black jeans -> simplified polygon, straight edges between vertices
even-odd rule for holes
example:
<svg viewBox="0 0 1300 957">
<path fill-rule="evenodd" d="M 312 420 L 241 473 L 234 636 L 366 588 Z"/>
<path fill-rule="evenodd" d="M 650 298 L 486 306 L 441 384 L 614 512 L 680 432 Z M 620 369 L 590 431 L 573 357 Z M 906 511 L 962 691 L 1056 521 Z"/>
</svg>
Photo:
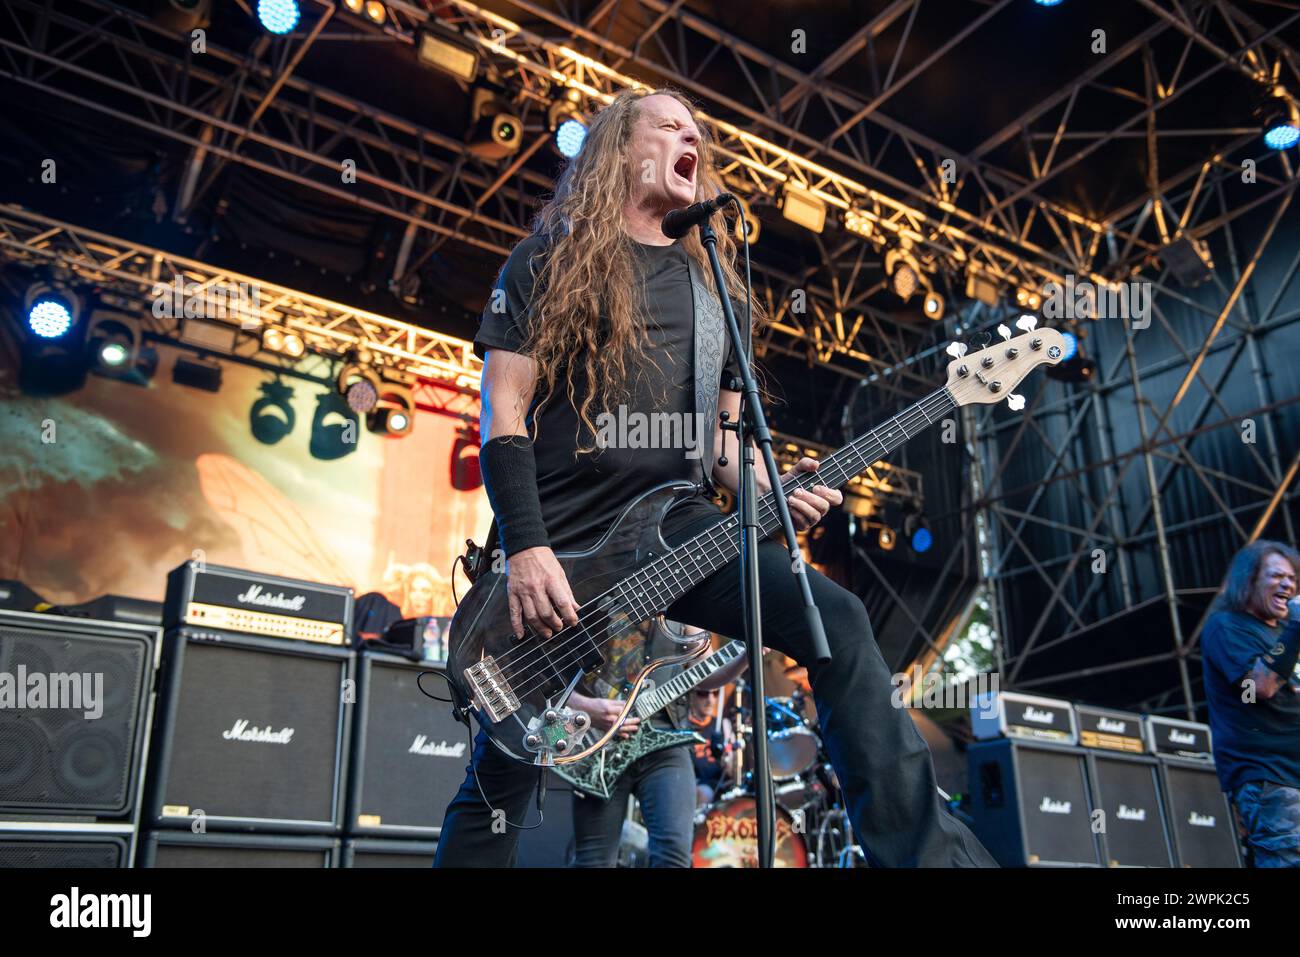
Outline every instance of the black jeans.
<svg viewBox="0 0 1300 957">
<path fill-rule="evenodd" d="M 807 665 L 823 739 L 843 792 L 855 838 L 873 865 L 904 867 L 994 867 L 998 865 L 968 829 L 945 811 L 939 797 L 930 752 L 905 709 L 893 706 L 891 676 L 880 653 L 861 599 L 809 568 L 810 583 L 823 620 L 833 661 L 824 667 L 813 663 L 797 584 L 785 548 L 770 539 L 759 546 L 759 574 L 764 643 Z M 512 866 L 518 831 L 497 825 L 479 795 L 471 772 L 447 810 L 437 854 L 437 866 Z M 744 635 L 738 567 L 734 562 L 708 578 L 669 608 L 666 617 L 734 638 Z M 522 820 L 538 775 L 535 769 L 505 757 L 480 733 L 474 756 L 487 798 L 514 823 Z M 700 529 L 693 527 L 673 537 L 679 542 Z"/>
<path fill-rule="evenodd" d="M 649 837 L 648 855 L 650 868 L 690 868 L 695 806 L 695 774 L 689 745 L 676 745 L 646 755 L 632 764 L 619 779 L 609 800 L 575 794 L 573 813 L 576 855 L 575 866 L 582 868 L 607 868 L 616 866 L 620 839 L 629 796 L 636 794 Z"/>
</svg>

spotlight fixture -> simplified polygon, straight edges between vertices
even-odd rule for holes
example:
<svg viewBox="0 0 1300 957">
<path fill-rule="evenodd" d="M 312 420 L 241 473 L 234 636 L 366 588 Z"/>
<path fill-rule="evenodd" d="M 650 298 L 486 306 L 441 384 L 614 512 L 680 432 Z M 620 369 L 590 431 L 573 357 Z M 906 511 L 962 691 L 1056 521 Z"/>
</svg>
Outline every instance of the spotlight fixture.
<svg viewBox="0 0 1300 957">
<path fill-rule="evenodd" d="M 891 248 L 885 255 L 885 270 L 890 280 L 890 289 L 906 303 L 922 284 L 920 267 L 910 253 L 902 248 Z"/>
<path fill-rule="evenodd" d="M 467 425 L 457 430 L 457 436 L 451 452 L 450 471 L 450 479 L 452 488 L 458 491 L 473 491 L 482 486 L 482 481 L 478 450 L 481 443 L 480 433 L 472 426 Z"/>
<path fill-rule="evenodd" d="M 274 327 L 267 327 L 264 331 L 262 337 L 262 348 L 267 351 L 283 354 L 291 358 L 299 358 L 304 354 L 305 345 L 301 336 L 296 333 Z"/>
<path fill-rule="evenodd" d="M 344 6 L 350 13 L 361 15 L 364 11 L 365 0 L 344 0 Z"/>
<path fill-rule="evenodd" d="M 968 270 L 966 279 L 965 294 L 967 298 L 980 302 L 988 306 L 996 306 L 999 296 L 999 290 L 996 282 L 982 272 L 972 268 Z"/>
<path fill-rule="evenodd" d="M 21 388 L 31 395 L 58 395 L 78 389 L 84 384 L 87 369 L 86 348 L 86 324 L 80 320 L 83 306 L 81 296 L 69 286 L 56 279 L 33 282 L 24 296 L 19 322 L 22 334 L 19 341 L 21 358 L 19 382 Z"/>
<path fill-rule="evenodd" d="M 269 32 L 276 35 L 283 35 L 289 33 L 298 24 L 300 17 L 300 10 L 298 0 L 258 0 L 256 11 L 258 19 L 264 28 Z"/>
<path fill-rule="evenodd" d="M 364 5 L 364 12 L 365 16 L 377 25 L 384 23 L 387 15 L 387 11 L 385 5 L 377 0 L 367 0 Z"/>
<path fill-rule="evenodd" d="M 587 126 L 581 121 L 573 118 L 569 118 L 562 121 L 555 131 L 553 140 L 555 149 L 566 159 L 574 159 L 582 149 L 587 132 Z"/>
<path fill-rule="evenodd" d="M 480 90 L 475 92 L 472 123 L 466 137 L 466 148 L 474 155 L 482 159 L 495 161 L 518 152 L 522 142 L 523 123 L 510 109 L 508 105 L 493 98 L 489 90 Z"/>
<path fill-rule="evenodd" d="M 945 303 L 943 297 L 931 289 L 927 291 L 923 301 L 923 311 L 927 318 L 935 321 L 942 320 L 944 313 Z"/>
<path fill-rule="evenodd" d="M 1037 5 L 1045 7 L 1053 7 L 1059 5 L 1063 0 L 1035 0 Z"/>
<path fill-rule="evenodd" d="M 372 433 L 394 437 L 404 436 L 412 430 L 414 424 L 415 406 L 412 394 L 406 386 L 390 382 L 382 382 L 377 404 L 366 416 L 367 427 Z"/>
<path fill-rule="evenodd" d="M 1081 336 L 1077 331 L 1061 330 L 1064 346 L 1063 358 L 1057 365 L 1049 367 L 1046 371 L 1047 377 L 1064 382 L 1083 383 L 1091 380 L 1095 372 L 1096 362 L 1085 354 Z"/>
<path fill-rule="evenodd" d="M 922 504 L 918 501 L 909 501 L 904 507 L 903 531 L 914 553 L 923 554 L 931 548 L 933 540 L 930 530 L 922 515 Z"/>
<path fill-rule="evenodd" d="M 851 206 L 844 214 L 844 225 L 846 230 L 863 238 L 871 239 L 875 231 L 874 222 L 862 211 Z"/>
<path fill-rule="evenodd" d="M 361 361 L 354 360 L 344 366 L 337 379 L 337 387 L 349 407 L 358 414 L 368 414 L 378 405 L 382 383 L 376 372 Z"/>
<path fill-rule="evenodd" d="M 1021 308 L 1031 311 L 1037 311 L 1041 305 L 1041 296 L 1036 292 L 1030 289 L 1022 288 L 1017 288 L 1015 295 L 1016 304 Z"/>
<path fill-rule="evenodd" d="M 882 524 L 878 533 L 877 542 L 881 550 L 890 551 L 896 547 L 896 534 L 893 528 L 887 525 Z"/>
<path fill-rule="evenodd" d="M 100 375 L 113 378 L 125 378 L 134 371 L 141 352 L 142 336 L 139 322 L 133 317 L 123 313 L 95 310 L 89 317 L 87 339 L 92 371 Z"/>
<path fill-rule="evenodd" d="M 261 397 L 254 402 L 250 410 L 250 430 L 255 439 L 266 445 L 275 445 L 293 431 L 296 421 L 296 415 L 292 406 L 293 391 L 291 387 L 279 381 L 268 381 L 261 385 Z"/>
<path fill-rule="evenodd" d="M 1284 87 L 1277 86 L 1266 100 L 1260 111 L 1264 145 L 1273 150 L 1286 150 L 1300 143 L 1300 113 L 1295 102 L 1291 99 Z"/>
<path fill-rule="evenodd" d="M 215 393 L 220 390 L 222 383 L 222 368 L 220 364 L 193 357 L 182 355 L 177 357 L 173 370 L 173 382 L 196 389 Z"/>
<path fill-rule="evenodd" d="M 419 62 L 457 78 L 466 83 L 472 82 L 478 73 L 479 55 L 475 46 L 453 30 L 437 25 L 427 25 L 418 32 L 416 40 L 416 53 Z"/>
<path fill-rule="evenodd" d="M 815 233 L 821 233 L 824 228 L 826 216 L 826 204 L 805 187 L 792 181 L 787 181 L 783 189 L 779 205 L 786 219 Z"/>
</svg>

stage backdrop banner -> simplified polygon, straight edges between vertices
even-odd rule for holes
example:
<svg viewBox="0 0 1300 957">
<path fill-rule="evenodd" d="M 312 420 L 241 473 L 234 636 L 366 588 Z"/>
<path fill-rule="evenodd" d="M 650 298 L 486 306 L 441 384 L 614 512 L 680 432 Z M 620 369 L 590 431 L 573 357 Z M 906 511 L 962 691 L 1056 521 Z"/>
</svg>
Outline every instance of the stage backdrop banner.
<svg viewBox="0 0 1300 957">
<path fill-rule="evenodd" d="M 230 361 L 222 362 L 222 385 L 216 394 L 173 383 L 176 350 L 159 346 L 159 366 L 147 386 L 90 375 L 82 389 L 56 397 L 32 397 L 18 391 L 14 366 L 0 368 L 0 577 L 22 581 L 53 603 L 70 605 L 110 593 L 161 601 L 167 571 L 190 558 L 268 573 L 383 592 L 408 616 L 452 614 L 451 569 L 467 538 L 483 541 L 492 514 L 477 476 L 476 448 L 462 421 L 441 413 L 418 411 L 412 433 L 398 439 L 374 434 L 340 414 L 341 402 L 331 388 Z M 252 413 L 287 419 L 267 398 L 285 389 L 295 422 L 291 431 L 270 445 L 254 436 Z M 467 581 L 458 573 L 457 589 L 463 596 Z"/>
</svg>

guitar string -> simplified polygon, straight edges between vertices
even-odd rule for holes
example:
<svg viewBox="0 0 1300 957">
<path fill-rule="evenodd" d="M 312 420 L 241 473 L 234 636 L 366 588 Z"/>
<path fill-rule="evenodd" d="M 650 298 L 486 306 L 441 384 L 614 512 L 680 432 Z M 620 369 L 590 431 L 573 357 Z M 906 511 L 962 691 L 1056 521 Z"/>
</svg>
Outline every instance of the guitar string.
<svg viewBox="0 0 1300 957">
<path fill-rule="evenodd" d="M 896 437 L 889 425 L 894 423 L 905 438 L 910 439 L 913 434 L 909 429 L 910 425 L 917 425 L 917 433 L 933 422 L 926 407 L 938 412 L 940 406 L 955 404 L 945 386 L 891 419 L 888 423 L 861 436 L 824 461 L 823 467 L 816 472 L 802 474 L 787 487 L 790 491 L 812 485 L 825 484 L 828 472 L 839 472 L 839 477 L 832 480 L 839 484 L 845 483 L 862 469 L 847 472 L 841 459 L 849 457 L 846 453 L 862 454 L 864 446 L 874 441 L 881 446 L 882 452 L 872 456 L 872 461 L 892 450 L 877 434 L 883 431 L 885 439 Z M 580 617 L 578 624 L 570 627 L 580 629 L 560 642 L 534 635 L 529 637 L 538 643 L 538 648 L 526 651 L 524 659 L 510 662 L 510 674 L 502 668 L 502 676 L 511 683 L 525 670 L 543 657 L 553 670 L 549 675 L 539 667 L 541 680 L 514 694 L 518 698 L 530 694 L 551 680 L 558 678 L 561 670 L 580 660 L 585 653 L 582 649 L 572 652 L 565 650 L 579 640 L 597 650 L 603 642 L 593 641 L 586 625 L 594 615 L 587 614 Z M 599 599 L 641 577 L 667 560 L 681 558 L 676 553 L 683 550 L 698 554 L 711 546 L 723 546 L 718 552 L 708 558 L 724 560 L 712 566 L 706 574 L 711 574 L 738 555 L 738 548 L 734 554 L 728 554 L 736 544 L 733 532 L 738 519 L 734 514 L 721 522 L 634 573 L 587 604 L 599 603 Z M 662 603 L 663 597 L 656 587 L 654 595 L 637 594 L 628 609 L 641 621 L 657 603 Z M 773 501 L 773 496 L 770 491 L 764 498 L 759 526 L 765 529 L 777 513 Z M 545 645 L 549 645 L 559 656 L 558 668 L 552 657 Z M 726 530 L 722 543 L 717 540 L 717 532 Z M 680 585 L 675 574 L 669 574 L 673 584 Z M 650 585 L 648 581 L 638 583 L 642 587 Z M 641 608 L 643 600 L 647 607 Z M 900 421 L 905 416 L 907 423 Z M 601 614 L 598 608 L 595 615 Z"/>
<path fill-rule="evenodd" d="M 891 423 L 897 425 L 904 437 L 911 439 L 912 433 L 899 418 L 906 416 L 909 424 L 916 424 L 918 433 L 923 427 L 918 419 L 923 417 L 927 426 L 933 422 L 925 406 L 937 407 L 952 402 L 945 386 L 893 418 L 887 424 L 865 434 L 825 461 L 822 468 L 813 473 L 804 473 L 789 486 L 790 490 L 807 485 L 828 484 L 825 480 L 828 472 L 838 472 L 840 476 L 832 481 L 842 484 L 862 470 L 847 471 L 839 459 L 850 457 L 842 454 L 851 450 L 860 455 L 864 450 L 858 446 L 865 446 L 872 440 L 880 445 L 883 453 L 889 453 L 889 446 L 876 434 L 883 430 L 885 439 L 891 438 L 892 429 L 885 427 Z M 580 629 L 558 643 L 535 635 L 531 638 L 538 643 L 537 649 L 528 651 L 523 660 L 509 662 L 512 667 L 509 675 L 502 669 L 503 676 L 510 684 L 527 668 L 543 657 L 551 667 L 552 673 L 548 675 L 543 668 L 536 669 L 540 674 L 540 680 L 515 693 L 516 698 L 528 695 L 550 681 L 559 677 L 561 670 L 580 660 L 586 649 L 566 650 L 579 641 L 597 651 L 604 642 L 595 642 L 585 625 L 593 615 L 582 615 L 577 625 L 568 627 Z M 711 558 L 709 575 L 739 555 L 733 532 L 738 519 L 732 516 L 664 556 L 645 566 L 594 600 L 641 577 L 668 559 L 678 557 L 675 553 L 684 549 L 697 554 L 709 547 L 723 546 Z M 663 602 L 664 597 L 656 586 L 654 596 L 638 593 L 629 605 L 630 619 L 640 622 L 658 604 Z M 760 527 L 765 528 L 777 514 L 770 491 L 764 498 Z M 559 656 L 559 666 L 548 652 L 547 645 Z M 717 532 L 727 531 L 722 543 L 717 542 Z M 674 574 L 669 574 L 673 585 L 681 585 Z M 647 580 L 638 583 L 643 589 L 652 583 Z M 879 458 L 879 453 L 872 456 L 872 460 Z M 719 557 L 723 561 L 714 563 Z M 613 639 L 606 637 L 605 642 Z"/>
<path fill-rule="evenodd" d="M 873 455 L 870 462 L 891 451 L 887 441 L 898 436 L 889 425 L 896 425 L 903 438 L 911 439 L 913 425 L 918 432 L 934 422 L 929 413 L 941 411 L 940 407 L 954 404 L 947 388 L 943 387 L 892 418 L 884 425 L 865 434 L 825 460 L 818 472 L 804 473 L 785 487 L 791 491 L 816 485 L 844 484 L 862 470 L 846 471 L 842 459 L 866 452 L 864 447 L 874 441 L 882 451 Z M 735 557 L 726 546 L 736 546 L 734 534 L 723 535 L 723 543 L 717 540 L 719 531 L 734 532 L 738 517 L 735 514 L 638 570 L 589 602 L 587 606 L 596 605 L 610 593 L 634 583 L 639 587 L 626 609 L 639 623 L 664 597 L 656 586 L 653 595 L 647 594 L 652 583 L 648 573 L 658 572 L 660 586 L 669 563 L 681 566 L 682 553 L 696 564 L 695 573 L 702 571 L 695 556 L 722 544 L 721 549 L 705 558 L 725 560 L 707 569 L 710 575 Z M 568 628 L 577 630 L 558 642 L 535 635 L 525 639 L 537 642 L 537 648 L 524 650 L 522 644 L 501 657 L 502 675 L 509 684 L 541 659 L 547 660 L 539 669 L 541 680 L 515 693 L 516 698 L 525 696 L 558 677 L 561 670 L 581 659 L 586 649 L 570 650 L 578 641 L 597 651 L 603 642 L 594 641 L 588 629 L 592 619 L 603 614 L 603 609 L 596 608 Z M 765 529 L 777 514 L 772 492 L 767 492 L 761 505 L 760 527 Z M 682 584 L 675 573 L 669 571 L 672 586 Z M 545 665 L 549 665 L 553 673 L 545 674 Z M 559 665 L 549 652 L 558 655 Z"/>
</svg>

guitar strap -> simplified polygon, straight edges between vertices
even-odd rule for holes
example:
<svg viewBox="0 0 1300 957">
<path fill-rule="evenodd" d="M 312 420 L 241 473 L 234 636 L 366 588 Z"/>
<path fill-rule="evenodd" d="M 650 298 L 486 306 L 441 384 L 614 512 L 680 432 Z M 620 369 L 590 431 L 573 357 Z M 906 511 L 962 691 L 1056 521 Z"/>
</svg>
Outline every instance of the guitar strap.
<svg viewBox="0 0 1300 957">
<path fill-rule="evenodd" d="M 724 317 L 720 302 L 704 282 L 701 269 L 693 258 L 688 257 L 693 300 L 694 325 L 693 376 L 694 380 L 696 421 L 703 434 L 697 436 L 699 457 L 704 488 L 710 495 L 715 491 L 712 479 L 712 470 L 715 457 L 714 443 L 718 419 L 718 391 L 729 348 L 724 326 Z"/>
</svg>

